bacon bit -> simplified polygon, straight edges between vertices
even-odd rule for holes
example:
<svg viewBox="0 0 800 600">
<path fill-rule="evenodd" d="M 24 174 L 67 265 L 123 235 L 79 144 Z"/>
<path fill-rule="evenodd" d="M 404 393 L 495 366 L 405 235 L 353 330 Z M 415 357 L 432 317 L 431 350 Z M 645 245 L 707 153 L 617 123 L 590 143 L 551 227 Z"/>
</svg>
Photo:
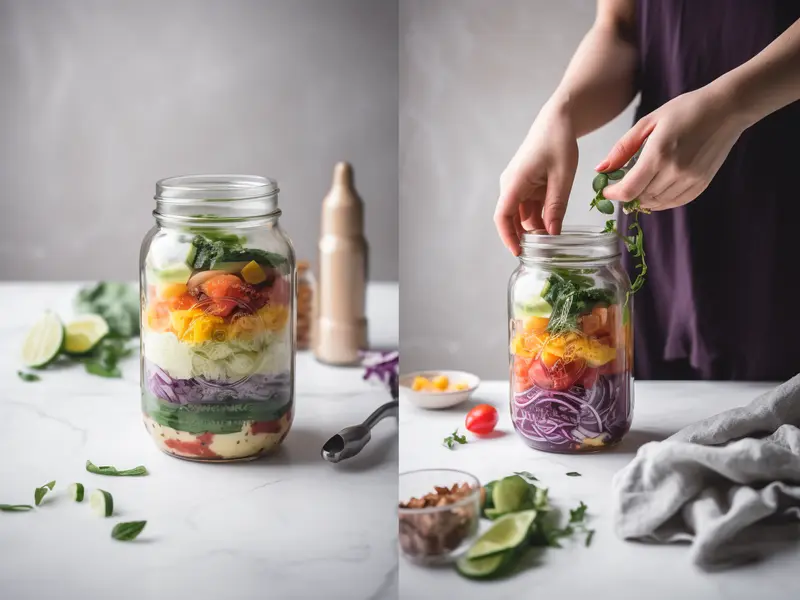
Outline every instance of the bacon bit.
<svg viewBox="0 0 800 600">
<path fill-rule="evenodd" d="M 219 456 L 209 448 L 215 435 L 212 433 L 206 433 L 195 437 L 197 438 L 193 441 L 185 441 L 169 439 L 165 441 L 165 445 L 169 448 L 179 453 L 206 458 L 219 458 Z"/>
</svg>

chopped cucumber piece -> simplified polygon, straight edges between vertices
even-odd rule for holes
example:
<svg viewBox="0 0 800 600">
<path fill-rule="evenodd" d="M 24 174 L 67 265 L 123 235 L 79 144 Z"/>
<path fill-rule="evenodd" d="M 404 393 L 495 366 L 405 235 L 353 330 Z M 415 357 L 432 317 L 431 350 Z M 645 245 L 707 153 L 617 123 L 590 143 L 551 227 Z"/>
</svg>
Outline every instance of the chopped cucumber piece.
<svg viewBox="0 0 800 600">
<path fill-rule="evenodd" d="M 72 498 L 75 502 L 82 502 L 84 498 L 84 494 L 85 492 L 83 484 L 79 483 L 72 483 L 69 487 L 69 493 Z"/>
<path fill-rule="evenodd" d="M 541 298 L 534 298 L 531 302 L 525 303 L 516 303 L 517 316 L 532 316 L 548 318 L 552 315 L 552 307 L 548 302 Z"/>
<path fill-rule="evenodd" d="M 493 555 L 517 548 L 527 541 L 530 534 L 531 528 L 537 514 L 535 510 L 528 510 L 505 515 L 499 518 L 488 531 L 481 535 L 466 554 L 466 558 L 475 559 Z"/>
<path fill-rule="evenodd" d="M 109 332 L 109 326 L 105 319 L 101 316 L 96 314 L 88 314 L 82 316 L 66 325 L 65 330 L 66 336 L 64 345 L 64 349 L 66 353 L 74 355 L 80 355 L 90 352 Z"/>
<path fill-rule="evenodd" d="M 23 343 L 22 352 L 22 360 L 25 366 L 31 368 L 42 368 L 48 365 L 58 356 L 64 344 L 65 334 L 64 327 L 60 319 L 55 313 L 48 311 L 29 331 Z"/>
<path fill-rule="evenodd" d="M 465 556 L 460 558 L 456 563 L 456 567 L 459 573 L 466 577 L 474 579 L 481 579 L 488 578 L 499 573 L 509 562 L 513 552 L 510 550 L 489 556 L 475 559 L 470 559 Z"/>
<path fill-rule="evenodd" d="M 90 497 L 90 506 L 93 511 L 100 516 L 108 517 L 112 515 L 113 511 L 113 499 L 111 494 L 104 490 L 96 489 L 98 490 L 93 491 Z"/>
<path fill-rule="evenodd" d="M 163 284 L 170 283 L 186 283 L 191 275 L 191 270 L 187 265 L 179 264 L 174 264 L 161 269 L 151 268 L 147 269 L 147 278 L 149 283 L 159 283 Z"/>
</svg>

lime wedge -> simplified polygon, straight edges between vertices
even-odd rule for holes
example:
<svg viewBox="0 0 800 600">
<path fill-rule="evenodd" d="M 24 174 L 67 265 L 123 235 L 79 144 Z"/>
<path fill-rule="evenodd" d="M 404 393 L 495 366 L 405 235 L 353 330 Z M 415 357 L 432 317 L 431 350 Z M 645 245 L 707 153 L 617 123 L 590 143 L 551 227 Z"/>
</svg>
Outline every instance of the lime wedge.
<svg viewBox="0 0 800 600">
<path fill-rule="evenodd" d="M 508 563 L 513 551 L 510 550 L 493 555 L 475 559 L 470 559 L 465 556 L 459 559 L 456 564 L 457 571 L 466 577 L 476 579 L 484 579 L 496 574 Z"/>
<path fill-rule="evenodd" d="M 64 345 L 65 351 L 69 354 L 85 354 L 94 348 L 109 332 L 109 326 L 105 319 L 101 316 L 96 314 L 88 314 L 80 317 L 66 325 L 65 329 L 66 337 Z"/>
<path fill-rule="evenodd" d="M 505 515 L 496 520 L 490 529 L 483 533 L 465 555 L 467 559 L 476 559 L 490 556 L 517 548 L 527 540 L 533 523 L 537 514 L 535 510 L 528 510 Z"/>
<path fill-rule="evenodd" d="M 63 324 L 56 314 L 48 311 L 29 331 L 23 343 L 22 350 L 22 360 L 24 365 L 30 368 L 40 368 L 44 367 L 54 360 L 60 352 L 64 343 L 65 334 Z"/>
<path fill-rule="evenodd" d="M 547 318 L 551 317 L 552 309 L 550 304 L 541 298 L 535 298 L 529 302 L 525 303 L 518 302 L 515 304 L 517 315 L 517 317 L 528 316 L 533 316 Z"/>
<path fill-rule="evenodd" d="M 493 489 L 492 496 L 493 503 L 495 510 L 499 513 L 508 513 L 530 508 L 532 507 L 532 486 L 522 478 L 517 475 L 513 475 L 504 478 L 496 483 Z"/>
</svg>

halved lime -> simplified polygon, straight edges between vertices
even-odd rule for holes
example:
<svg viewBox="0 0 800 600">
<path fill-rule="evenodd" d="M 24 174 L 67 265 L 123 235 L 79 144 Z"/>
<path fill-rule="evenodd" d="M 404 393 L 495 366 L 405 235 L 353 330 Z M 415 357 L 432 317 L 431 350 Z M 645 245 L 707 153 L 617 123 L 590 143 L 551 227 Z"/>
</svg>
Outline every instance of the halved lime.
<svg viewBox="0 0 800 600">
<path fill-rule="evenodd" d="M 22 361 L 25 366 L 31 368 L 42 368 L 52 362 L 58 355 L 63 347 L 65 336 L 64 326 L 59 318 L 55 313 L 48 311 L 42 317 L 29 331 L 23 343 L 22 350 Z"/>
<path fill-rule="evenodd" d="M 79 317 L 66 325 L 65 330 L 66 336 L 64 348 L 67 353 L 75 355 L 80 354 L 84 354 L 92 350 L 109 332 L 109 326 L 105 319 L 101 316 L 96 314 L 88 314 Z"/>
<path fill-rule="evenodd" d="M 512 475 L 499 480 L 495 485 L 493 489 L 492 496 L 494 508 L 498 513 L 509 513 L 531 508 L 532 506 L 532 493 L 535 488 L 518 475 Z"/>
<path fill-rule="evenodd" d="M 460 558 L 456 564 L 457 571 L 466 577 L 474 579 L 484 579 L 496 574 L 507 564 L 514 551 L 510 550 L 489 556 L 475 559 L 470 559 L 465 556 Z"/>
<path fill-rule="evenodd" d="M 535 510 L 528 510 L 505 515 L 496 520 L 490 529 L 480 536 L 466 554 L 467 559 L 476 559 L 493 555 L 517 548 L 527 540 L 533 523 L 537 514 Z"/>
</svg>

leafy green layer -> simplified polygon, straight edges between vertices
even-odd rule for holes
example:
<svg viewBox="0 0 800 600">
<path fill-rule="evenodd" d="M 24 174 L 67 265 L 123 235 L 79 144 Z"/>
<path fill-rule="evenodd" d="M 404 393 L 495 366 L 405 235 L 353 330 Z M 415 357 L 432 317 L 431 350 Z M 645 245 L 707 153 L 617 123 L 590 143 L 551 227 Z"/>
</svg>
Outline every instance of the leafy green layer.
<svg viewBox="0 0 800 600">
<path fill-rule="evenodd" d="M 192 239 L 193 252 L 191 252 L 186 263 L 195 270 L 212 270 L 222 263 L 254 261 L 262 265 L 273 267 L 278 267 L 287 262 L 287 258 L 279 254 L 258 249 L 251 249 L 245 248 L 231 238 L 223 238 L 217 237 L 213 239 L 203 235 L 197 235 Z"/>
<path fill-rule="evenodd" d="M 233 403 L 177 404 L 163 401 L 148 392 L 143 392 L 142 401 L 143 411 L 156 422 L 163 426 L 194 434 L 211 433 L 217 434 L 234 433 L 241 431 L 244 422 L 254 421 L 259 422 L 279 420 L 292 408 L 292 400 L 283 404 L 267 401 L 237 402 Z"/>
</svg>

